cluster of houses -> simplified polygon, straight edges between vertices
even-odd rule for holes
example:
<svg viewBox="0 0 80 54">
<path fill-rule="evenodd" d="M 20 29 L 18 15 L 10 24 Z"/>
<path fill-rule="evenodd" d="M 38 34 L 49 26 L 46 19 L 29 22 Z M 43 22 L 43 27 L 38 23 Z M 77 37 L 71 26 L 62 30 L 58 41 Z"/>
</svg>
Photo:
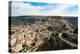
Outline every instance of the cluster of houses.
<svg viewBox="0 0 80 54">
<path fill-rule="evenodd" d="M 47 38 L 48 38 L 49 34 L 49 31 L 48 31 L 46 26 L 39 24 L 33 24 L 29 25 L 24 25 L 26 26 L 21 25 L 15 26 L 11 26 L 11 32 L 10 36 L 11 34 L 10 38 L 11 36 L 10 40 L 11 50 L 14 52 L 18 52 L 23 49 L 22 45 L 25 44 L 29 47 L 32 47 L 38 45 L 36 44 L 40 44 L 38 43 L 42 41 Z"/>
</svg>

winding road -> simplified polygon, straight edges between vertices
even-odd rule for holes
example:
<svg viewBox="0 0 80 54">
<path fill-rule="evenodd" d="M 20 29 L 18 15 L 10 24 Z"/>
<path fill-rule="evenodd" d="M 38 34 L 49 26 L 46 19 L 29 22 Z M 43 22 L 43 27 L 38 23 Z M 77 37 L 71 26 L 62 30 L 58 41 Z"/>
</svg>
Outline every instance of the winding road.
<svg viewBox="0 0 80 54">
<path fill-rule="evenodd" d="M 69 41 L 62 36 L 63 33 L 60 33 L 59 36 L 60 39 L 70 45 L 74 47 L 77 47 L 77 44 L 73 43 L 74 42 Z"/>
</svg>

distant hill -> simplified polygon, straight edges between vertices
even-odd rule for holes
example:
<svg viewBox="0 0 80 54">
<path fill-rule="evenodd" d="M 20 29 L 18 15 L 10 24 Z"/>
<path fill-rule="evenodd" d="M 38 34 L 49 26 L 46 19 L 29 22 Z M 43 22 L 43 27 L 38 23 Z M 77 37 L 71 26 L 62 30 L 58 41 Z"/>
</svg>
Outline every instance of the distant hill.
<svg viewBox="0 0 80 54">
<path fill-rule="evenodd" d="M 78 26 L 78 17 L 65 17 L 66 20 L 70 23 L 76 26 Z"/>
<path fill-rule="evenodd" d="M 39 21 L 39 20 L 43 19 L 43 17 L 41 16 L 35 16 L 37 17 L 33 16 L 10 16 L 9 19 L 10 17 L 11 24 L 19 25 L 20 24 L 24 24 L 35 23 L 35 21 Z M 45 18 L 47 17 L 44 17 L 44 19 Z"/>
<path fill-rule="evenodd" d="M 48 16 L 10 16 L 9 18 L 11 22 L 11 24 L 16 25 L 24 24 L 23 25 L 25 24 L 34 23 L 35 23 L 35 21 L 43 20 L 46 21 L 48 20 L 46 19 L 50 17 Z M 70 23 L 76 26 L 78 25 L 78 21 L 77 17 L 63 17 L 63 19 L 64 19 Z M 54 18 L 60 18 L 58 16 L 54 17 L 56 16 L 51 16 Z"/>
</svg>

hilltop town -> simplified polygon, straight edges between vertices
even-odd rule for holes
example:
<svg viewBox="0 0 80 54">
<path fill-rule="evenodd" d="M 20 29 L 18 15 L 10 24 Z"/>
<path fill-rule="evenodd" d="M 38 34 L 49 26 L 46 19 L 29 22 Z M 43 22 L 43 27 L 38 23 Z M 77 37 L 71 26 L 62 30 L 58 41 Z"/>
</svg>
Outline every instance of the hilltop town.
<svg viewBox="0 0 80 54">
<path fill-rule="evenodd" d="M 65 21 L 64 17 L 49 17 L 48 15 L 46 22 L 44 18 L 43 20 L 43 18 L 37 21 L 36 19 L 35 23 L 29 23 L 16 25 L 11 23 L 11 26 L 9 28 L 9 52 L 30 52 L 41 51 L 52 50 L 67 49 L 76 49 L 77 47 L 77 38 L 78 37 L 74 38 L 71 37 L 70 41 L 71 39 L 71 43 L 73 43 L 74 42 L 76 46 L 73 46 L 68 43 L 64 42 L 65 41 L 61 39 L 62 37 L 58 35 L 61 34 L 63 32 L 70 34 L 68 33 L 71 32 L 73 34 L 75 34 L 73 33 L 74 31 L 77 27 L 75 27 L 70 23 L 66 20 Z M 75 32 L 76 35 L 75 36 L 73 35 L 75 37 L 76 36 L 77 36 L 77 33 L 76 33 L 77 31 Z M 75 41 L 72 41 L 72 39 L 75 39 Z"/>
</svg>

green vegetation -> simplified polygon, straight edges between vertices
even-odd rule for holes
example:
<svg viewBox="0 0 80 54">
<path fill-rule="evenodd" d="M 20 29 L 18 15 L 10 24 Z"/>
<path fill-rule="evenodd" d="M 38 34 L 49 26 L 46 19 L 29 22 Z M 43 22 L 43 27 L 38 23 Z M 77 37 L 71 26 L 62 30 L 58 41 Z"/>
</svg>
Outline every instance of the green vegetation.
<svg viewBox="0 0 80 54">
<path fill-rule="evenodd" d="M 68 26 L 65 24 L 63 26 L 63 30 L 65 31 L 69 30 Z"/>
<path fill-rule="evenodd" d="M 75 50 L 75 47 L 73 47 L 64 42 L 58 37 L 60 32 L 63 30 L 61 30 L 57 31 L 59 30 L 55 30 L 51 27 L 48 27 L 48 30 L 53 33 L 50 35 L 50 39 L 44 42 L 46 43 L 42 44 L 44 45 L 40 47 L 39 50 L 40 51 L 53 50 L 58 50 L 69 49 L 73 49 L 74 48 Z M 64 30 L 66 30 L 67 32 L 68 28 L 65 24 L 64 26 Z M 65 37 L 69 36 L 68 34 L 65 34 Z M 73 41 L 77 43 L 77 40 L 71 40 Z M 68 38 L 69 38 L 70 37 L 68 37 Z"/>
</svg>

